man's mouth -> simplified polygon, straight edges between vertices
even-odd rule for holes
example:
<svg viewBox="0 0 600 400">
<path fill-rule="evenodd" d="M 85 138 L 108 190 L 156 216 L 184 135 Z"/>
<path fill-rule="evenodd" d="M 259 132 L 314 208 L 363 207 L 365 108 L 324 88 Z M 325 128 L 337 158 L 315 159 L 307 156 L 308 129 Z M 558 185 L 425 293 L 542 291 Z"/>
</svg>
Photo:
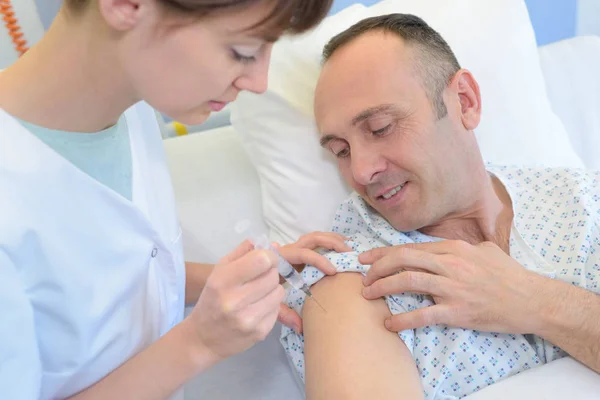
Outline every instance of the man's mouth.
<svg viewBox="0 0 600 400">
<path fill-rule="evenodd" d="M 402 188 L 407 184 L 405 183 L 403 184 L 402 184 L 392 188 L 386 192 L 378 196 L 377 195 L 377 200 L 389 200 L 399 192 L 403 189 Z"/>
</svg>

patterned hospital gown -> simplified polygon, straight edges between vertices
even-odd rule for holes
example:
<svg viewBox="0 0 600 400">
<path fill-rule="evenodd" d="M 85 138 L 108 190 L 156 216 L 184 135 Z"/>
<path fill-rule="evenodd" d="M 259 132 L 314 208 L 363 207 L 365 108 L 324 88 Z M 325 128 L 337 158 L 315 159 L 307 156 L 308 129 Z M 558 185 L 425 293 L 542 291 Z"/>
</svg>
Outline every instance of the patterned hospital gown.
<svg viewBox="0 0 600 400">
<path fill-rule="evenodd" d="M 573 169 L 522 169 L 487 165 L 487 170 L 501 180 L 507 189 L 513 202 L 514 218 L 510 240 L 510 255 L 527 269 L 599 293 L 598 282 L 600 278 L 600 183 L 600 173 Z M 419 372 L 427 399 L 445 400 L 461 398 L 510 376 L 565 356 L 565 352 L 542 339 L 531 335 L 488 333 L 437 325 L 400 332 L 400 336 L 412 354 Z M 357 255 L 371 248 L 417 242 L 430 242 L 442 239 L 427 236 L 418 232 L 400 233 L 393 228 L 355 193 L 338 208 L 332 230 L 350 238 L 349 243 L 355 252 L 348 253 L 328 253 L 328 257 L 339 271 L 367 273 L 368 267 L 358 263 Z M 280 340 L 300 377 L 304 382 L 304 369 L 303 336 L 284 326 Z M 404 293 L 386 297 L 386 302 L 393 315 L 432 305 L 434 301 L 429 296 Z M 305 296 L 292 288 L 288 293 L 287 303 L 300 313 Z M 322 278 L 323 274 L 312 266 L 303 270 L 303 276 L 310 286 Z"/>
</svg>

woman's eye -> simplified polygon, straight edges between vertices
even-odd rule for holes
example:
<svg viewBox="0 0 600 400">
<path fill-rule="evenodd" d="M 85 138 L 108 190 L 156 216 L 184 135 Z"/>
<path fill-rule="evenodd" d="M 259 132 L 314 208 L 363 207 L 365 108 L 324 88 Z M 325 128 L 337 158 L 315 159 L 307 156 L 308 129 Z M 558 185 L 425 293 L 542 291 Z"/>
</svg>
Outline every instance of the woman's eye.
<svg viewBox="0 0 600 400">
<path fill-rule="evenodd" d="M 257 57 L 263 46 L 235 46 L 231 48 L 231 51 L 234 59 L 239 62 L 245 64 L 251 63 L 256 61 Z"/>
<path fill-rule="evenodd" d="M 232 50 L 232 53 L 235 60 L 244 64 L 248 64 L 256 61 L 256 57 L 252 56 L 244 55 L 235 50 Z"/>
</svg>

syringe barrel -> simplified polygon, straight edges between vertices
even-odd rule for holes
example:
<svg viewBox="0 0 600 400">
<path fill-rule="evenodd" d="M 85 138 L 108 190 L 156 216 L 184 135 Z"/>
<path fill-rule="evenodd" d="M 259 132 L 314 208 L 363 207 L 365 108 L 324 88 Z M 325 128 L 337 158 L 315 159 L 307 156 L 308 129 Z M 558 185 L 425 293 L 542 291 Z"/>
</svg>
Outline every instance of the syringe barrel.
<svg viewBox="0 0 600 400">
<path fill-rule="evenodd" d="M 256 249 L 260 249 L 273 251 L 277 255 L 279 260 L 278 265 L 278 271 L 281 276 L 292 286 L 297 290 L 301 290 L 305 283 L 300 275 L 287 260 L 280 255 L 278 251 L 274 248 L 266 235 L 263 234 L 251 239 L 251 241 Z"/>
</svg>

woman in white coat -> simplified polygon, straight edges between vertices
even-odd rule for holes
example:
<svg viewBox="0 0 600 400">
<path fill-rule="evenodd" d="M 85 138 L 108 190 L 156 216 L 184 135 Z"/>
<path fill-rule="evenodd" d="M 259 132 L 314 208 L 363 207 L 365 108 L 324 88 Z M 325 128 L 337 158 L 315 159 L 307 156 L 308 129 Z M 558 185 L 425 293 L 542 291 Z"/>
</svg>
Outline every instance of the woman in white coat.
<svg viewBox="0 0 600 400">
<path fill-rule="evenodd" d="M 271 43 L 283 32 L 299 33 L 313 27 L 327 14 L 331 0 L 67 0 L 45 38 L 0 76 L 0 397 L 8 399 L 61 398 L 93 399 L 164 399 L 174 394 L 189 379 L 223 359 L 244 350 L 267 335 L 278 317 L 287 324 L 301 330 L 300 317 L 279 305 L 283 297 L 274 253 L 254 250 L 246 241 L 214 267 L 184 262 L 171 185 L 153 108 L 183 123 L 197 124 L 235 98 L 241 90 L 265 91 Z M 315 233 L 280 251 L 293 264 L 313 263 L 329 273 L 334 269 L 312 249 L 318 246 L 345 249 L 341 236 Z M 191 314 L 183 320 L 184 303 L 198 300 Z"/>
</svg>

